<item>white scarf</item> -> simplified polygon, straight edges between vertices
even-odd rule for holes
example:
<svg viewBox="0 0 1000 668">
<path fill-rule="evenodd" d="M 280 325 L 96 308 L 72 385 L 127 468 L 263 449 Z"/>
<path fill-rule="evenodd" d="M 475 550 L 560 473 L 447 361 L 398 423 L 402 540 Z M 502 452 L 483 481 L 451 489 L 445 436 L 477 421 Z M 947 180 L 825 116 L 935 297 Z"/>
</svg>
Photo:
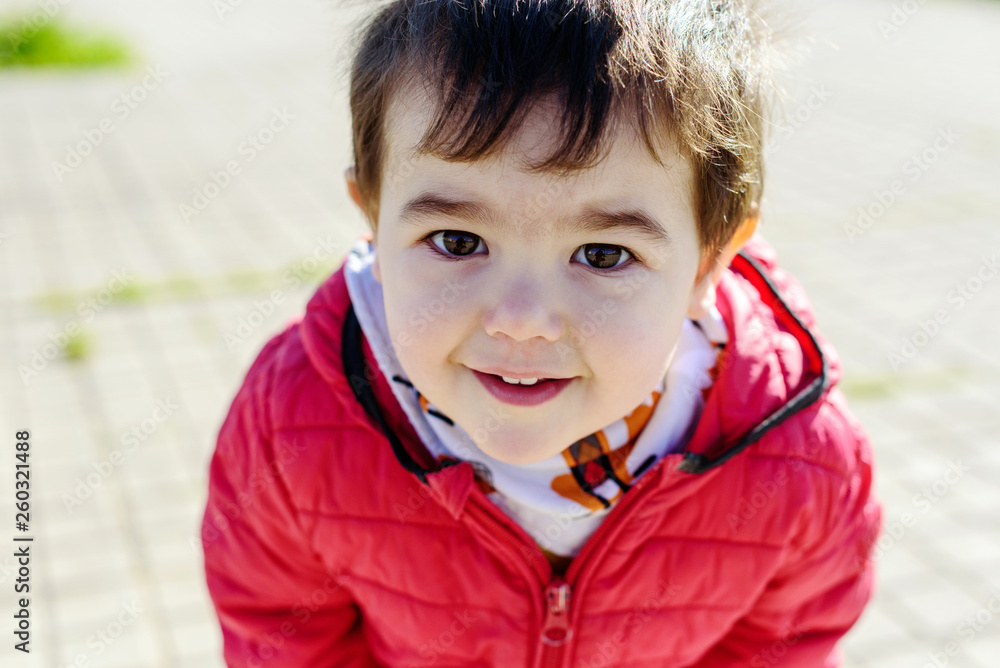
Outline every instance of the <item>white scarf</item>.
<svg viewBox="0 0 1000 668">
<path fill-rule="evenodd" d="M 682 449 L 690 438 L 704 405 L 704 393 L 713 381 L 718 356 L 727 341 L 726 327 L 714 306 L 710 315 L 695 322 L 685 318 L 675 355 L 665 375 L 642 404 L 629 414 L 544 461 L 525 465 L 512 465 L 496 460 L 480 450 L 462 427 L 454 424 L 414 388 L 400 365 L 388 335 L 381 284 L 372 276 L 371 265 L 375 255 L 367 233 L 354 243 L 345 265 L 345 278 L 356 316 L 384 376 L 389 380 L 393 393 L 429 452 L 439 461 L 450 459 L 469 461 L 475 469 L 477 482 L 490 499 L 529 533 L 543 549 L 561 557 L 573 557 L 623 493 L 617 479 L 627 486 L 661 456 Z M 587 493 L 579 483 L 580 479 L 595 483 Z M 571 467 L 576 462 L 576 477 Z"/>
</svg>

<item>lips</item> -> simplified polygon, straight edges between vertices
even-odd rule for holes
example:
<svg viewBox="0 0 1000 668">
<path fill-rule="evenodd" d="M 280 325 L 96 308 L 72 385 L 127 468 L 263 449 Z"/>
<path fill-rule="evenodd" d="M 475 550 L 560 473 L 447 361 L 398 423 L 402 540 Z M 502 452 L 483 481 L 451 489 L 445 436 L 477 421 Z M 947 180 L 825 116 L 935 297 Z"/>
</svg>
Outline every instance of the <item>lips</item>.
<svg viewBox="0 0 1000 668">
<path fill-rule="evenodd" d="M 571 378 L 551 378 L 543 380 L 540 376 L 538 382 L 532 385 L 511 384 L 506 382 L 498 375 L 472 369 L 473 373 L 494 398 L 508 404 L 518 406 L 533 406 L 542 404 L 554 398 L 574 379 Z"/>
</svg>

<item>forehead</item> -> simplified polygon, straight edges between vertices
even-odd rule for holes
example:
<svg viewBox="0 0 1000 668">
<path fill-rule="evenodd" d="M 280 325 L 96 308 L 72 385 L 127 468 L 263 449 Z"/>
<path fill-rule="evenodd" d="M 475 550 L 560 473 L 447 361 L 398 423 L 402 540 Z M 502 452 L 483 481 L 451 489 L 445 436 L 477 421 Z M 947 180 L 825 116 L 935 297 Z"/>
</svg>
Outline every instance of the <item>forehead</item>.
<svg viewBox="0 0 1000 668">
<path fill-rule="evenodd" d="M 519 212 L 539 210 L 548 202 L 566 209 L 579 205 L 578 213 L 591 213 L 597 209 L 586 204 L 610 204 L 610 208 L 602 207 L 603 213 L 638 213 L 648 219 L 693 219 L 693 172 L 690 161 L 682 156 L 672 137 L 660 143 L 658 152 L 662 164 L 656 163 L 638 132 L 629 125 L 610 123 L 605 139 L 610 150 L 596 166 L 565 173 L 531 171 L 530 165 L 540 163 L 557 149 L 564 139 L 560 127 L 560 107 L 553 97 L 537 100 L 510 142 L 495 155 L 473 163 L 451 162 L 416 150 L 439 111 L 436 97 L 424 82 L 412 82 L 400 87 L 392 97 L 385 117 L 385 161 L 383 165 L 383 194 L 403 208 L 428 194 L 444 198 L 468 200 L 466 196 L 482 190 L 493 202 L 485 201 L 487 209 L 494 204 Z M 511 231 L 540 233 L 533 215 L 518 221 L 524 229 Z M 600 219 L 589 215 L 591 223 Z"/>
<path fill-rule="evenodd" d="M 415 149 L 440 114 L 440 93 L 428 78 L 412 70 L 401 75 L 399 83 L 390 94 L 383 121 L 383 146 L 387 161 L 410 162 L 423 156 Z M 519 168 L 540 163 L 553 154 L 565 140 L 561 122 L 568 112 L 554 93 L 541 95 L 518 105 L 518 113 L 523 113 L 522 107 L 526 109 L 526 119 L 521 123 L 511 140 L 498 151 L 501 158 Z M 631 161 L 642 162 L 643 166 L 657 164 L 638 131 L 638 116 L 616 102 L 605 118 L 601 142 L 620 148 L 624 143 Z M 665 126 L 651 132 L 650 138 L 663 165 L 672 170 L 678 163 L 690 161 L 681 158 L 679 141 L 674 133 Z M 451 110 L 449 121 L 461 115 Z M 574 141 L 582 140 L 580 135 L 570 138 Z M 489 131 L 499 130 L 490 126 Z"/>
<path fill-rule="evenodd" d="M 387 153 L 390 158 L 404 162 L 424 155 L 415 149 L 437 118 L 440 110 L 439 97 L 426 79 L 411 77 L 391 97 L 384 123 Z M 528 115 L 511 142 L 500 150 L 501 158 L 515 158 L 523 167 L 531 161 L 540 161 L 557 149 L 561 139 L 558 123 L 559 106 L 551 95 L 531 101 Z"/>
</svg>

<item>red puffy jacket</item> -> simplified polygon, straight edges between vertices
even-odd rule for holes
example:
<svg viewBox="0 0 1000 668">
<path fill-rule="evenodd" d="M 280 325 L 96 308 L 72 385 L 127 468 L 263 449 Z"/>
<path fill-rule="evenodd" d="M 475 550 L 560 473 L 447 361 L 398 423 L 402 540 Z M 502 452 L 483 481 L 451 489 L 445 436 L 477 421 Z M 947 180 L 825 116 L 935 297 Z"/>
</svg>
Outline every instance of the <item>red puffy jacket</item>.
<svg viewBox="0 0 1000 668">
<path fill-rule="evenodd" d="M 528 534 L 492 503 L 476 485 L 470 463 L 439 468 L 422 445 L 390 391 L 353 316 L 342 267 L 317 290 L 302 317 L 268 342 L 254 362 L 222 426 L 210 470 L 209 493 L 202 531 L 207 583 L 222 627 L 226 662 L 232 667 L 520 667 L 839 667 L 837 641 L 855 622 L 873 593 L 874 567 L 869 553 L 881 527 L 882 508 L 872 491 L 873 462 L 868 439 L 834 384 L 841 370 L 833 349 L 811 329 L 815 317 L 799 284 L 777 266 L 773 249 L 756 236 L 722 276 L 717 301 L 730 337 L 699 423 L 686 451 L 665 455 L 634 483 L 560 577 Z"/>
</svg>

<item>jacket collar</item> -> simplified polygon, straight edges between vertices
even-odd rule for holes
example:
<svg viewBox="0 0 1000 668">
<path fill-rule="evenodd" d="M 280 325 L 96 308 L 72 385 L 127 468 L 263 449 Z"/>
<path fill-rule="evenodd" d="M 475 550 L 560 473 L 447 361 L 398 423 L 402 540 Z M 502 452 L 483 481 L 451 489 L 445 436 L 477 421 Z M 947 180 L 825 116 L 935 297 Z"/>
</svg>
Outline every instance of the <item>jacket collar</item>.
<svg viewBox="0 0 1000 668">
<path fill-rule="evenodd" d="M 796 311 L 787 303 L 763 263 L 745 251 L 736 256 L 727 271 L 723 272 L 717 291 L 717 306 L 726 324 L 729 341 L 721 357 L 718 375 L 708 395 L 704 410 L 677 469 L 696 475 L 721 465 L 787 419 L 816 401 L 841 376 L 836 352 L 808 329 L 814 317 L 800 287 L 793 283 Z M 334 387 L 347 383 L 357 401 L 388 439 L 400 464 L 423 482 L 458 498 L 447 499 L 451 508 L 460 508 L 472 485 L 471 466 L 451 466 L 441 469 L 424 447 L 381 372 L 353 314 L 342 265 L 318 290 L 308 304 L 300 327 L 307 356 L 318 373 Z"/>
<path fill-rule="evenodd" d="M 821 342 L 786 301 L 764 267 L 748 253 L 742 251 L 734 258 L 729 271 L 723 273 L 717 293 L 717 305 L 727 327 L 729 343 L 720 360 L 719 373 L 706 400 L 706 406 L 678 469 L 691 473 L 701 473 L 722 464 L 758 440 L 768 431 L 819 399 L 827 388 L 839 380 L 840 368 L 835 352 Z M 813 315 L 807 303 L 800 306 L 811 321 Z"/>
</svg>

